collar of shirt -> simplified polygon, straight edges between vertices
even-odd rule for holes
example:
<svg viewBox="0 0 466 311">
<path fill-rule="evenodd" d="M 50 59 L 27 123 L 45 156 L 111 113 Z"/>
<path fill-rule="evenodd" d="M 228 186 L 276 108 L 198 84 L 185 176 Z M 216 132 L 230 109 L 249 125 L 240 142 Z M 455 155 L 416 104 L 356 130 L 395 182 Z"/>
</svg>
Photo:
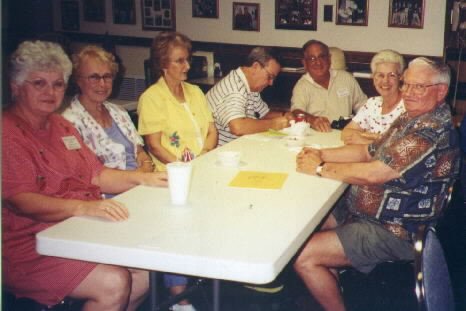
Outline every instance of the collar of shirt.
<svg viewBox="0 0 466 311">
<path fill-rule="evenodd" d="M 310 82 L 312 84 L 318 87 L 323 87 L 319 85 L 319 84 L 315 82 L 309 73 L 307 72 L 304 76 L 306 80 Z M 330 69 L 330 78 L 329 87 L 336 76 L 337 75 L 337 71 L 336 70 Z"/>
<path fill-rule="evenodd" d="M 251 91 L 247 80 L 245 75 L 241 69 L 240 67 L 238 68 L 237 68 L 236 72 L 240 78 L 244 83 L 246 87 L 248 93 L 251 93 Z"/>
</svg>

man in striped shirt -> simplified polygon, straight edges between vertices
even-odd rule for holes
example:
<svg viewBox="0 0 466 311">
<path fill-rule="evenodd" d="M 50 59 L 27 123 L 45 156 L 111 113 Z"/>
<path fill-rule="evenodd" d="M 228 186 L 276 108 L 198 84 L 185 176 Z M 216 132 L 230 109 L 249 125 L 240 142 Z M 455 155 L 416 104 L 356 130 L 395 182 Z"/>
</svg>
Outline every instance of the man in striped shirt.
<svg viewBox="0 0 466 311">
<path fill-rule="evenodd" d="M 213 87 L 209 91 L 206 96 L 209 105 L 212 111 L 219 134 L 219 140 L 218 145 L 223 145 L 243 135 L 261 132 L 271 129 L 279 130 L 289 126 L 289 122 L 293 117 L 290 112 L 281 112 L 271 111 L 268 106 L 261 98 L 260 92 L 268 86 L 272 85 L 281 68 L 277 58 L 272 49 L 261 47 L 256 47 L 249 54 L 245 65 L 233 70 Z"/>
</svg>

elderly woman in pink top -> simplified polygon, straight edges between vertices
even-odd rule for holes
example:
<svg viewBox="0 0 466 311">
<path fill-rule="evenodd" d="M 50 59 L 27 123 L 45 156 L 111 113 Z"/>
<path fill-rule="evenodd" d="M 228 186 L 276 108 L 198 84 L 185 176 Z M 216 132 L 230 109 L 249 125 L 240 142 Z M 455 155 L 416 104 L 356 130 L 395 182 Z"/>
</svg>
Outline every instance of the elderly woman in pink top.
<svg viewBox="0 0 466 311">
<path fill-rule="evenodd" d="M 80 135 L 72 124 L 56 113 L 62 102 L 72 65 L 62 48 L 54 43 L 38 41 L 26 41 L 20 45 L 11 58 L 11 84 L 13 103 L 2 115 L 2 251 L 3 287 L 18 297 L 26 297 L 48 306 L 58 304 L 66 297 L 84 300 L 83 310 L 135 310 L 144 299 L 148 289 L 148 272 L 129 268 L 39 255 L 35 249 L 35 234 L 71 216 L 89 216 L 114 221 L 122 221 L 130 217 L 127 207 L 115 200 L 102 200 L 102 192 L 117 193 L 125 191 L 137 185 L 166 186 L 166 174 L 118 170 L 104 167 L 93 153 L 84 143 Z"/>
</svg>

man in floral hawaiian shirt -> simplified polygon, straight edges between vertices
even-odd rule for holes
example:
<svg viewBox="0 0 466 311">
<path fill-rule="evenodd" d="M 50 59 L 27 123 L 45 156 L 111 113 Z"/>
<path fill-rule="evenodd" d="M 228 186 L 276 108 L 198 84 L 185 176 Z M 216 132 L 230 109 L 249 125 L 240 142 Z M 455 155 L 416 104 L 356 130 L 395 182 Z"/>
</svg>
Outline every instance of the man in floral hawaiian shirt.
<svg viewBox="0 0 466 311">
<path fill-rule="evenodd" d="M 336 269 L 351 266 L 363 272 L 369 272 L 379 263 L 392 260 L 409 260 L 414 258 L 412 236 L 420 226 L 432 222 L 439 216 L 445 193 L 458 173 L 459 163 L 459 141 L 452 123 L 450 110 L 444 100 L 448 92 L 450 73 L 446 65 L 436 63 L 426 58 L 416 58 L 410 64 L 403 77 L 402 94 L 406 110 L 380 139 L 369 145 L 349 145 L 339 148 L 318 150 L 305 148 L 297 157 L 297 170 L 304 173 L 343 181 L 352 185 L 347 194 L 343 208 L 338 208 L 327 218 L 320 231 L 313 235 L 297 259 L 295 265 L 296 270 L 314 296 L 325 309 L 334 311 L 345 310 L 336 275 Z"/>
</svg>

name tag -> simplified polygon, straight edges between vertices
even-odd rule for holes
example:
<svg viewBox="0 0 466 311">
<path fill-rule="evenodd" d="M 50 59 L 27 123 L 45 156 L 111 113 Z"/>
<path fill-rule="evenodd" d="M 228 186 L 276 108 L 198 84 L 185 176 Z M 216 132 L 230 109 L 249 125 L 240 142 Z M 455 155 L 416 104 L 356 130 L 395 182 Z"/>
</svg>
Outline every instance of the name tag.
<svg viewBox="0 0 466 311">
<path fill-rule="evenodd" d="M 349 96 L 349 90 L 346 88 L 341 88 L 343 89 L 338 89 L 337 92 L 337 96 L 341 98 L 341 97 L 345 97 Z"/>
<path fill-rule="evenodd" d="M 62 139 L 65 145 L 68 150 L 76 150 L 81 148 L 81 146 L 79 142 L 76 138 L 75 136 L 64 136 L 66 137 L 62 137 Z"/>
</svg>

